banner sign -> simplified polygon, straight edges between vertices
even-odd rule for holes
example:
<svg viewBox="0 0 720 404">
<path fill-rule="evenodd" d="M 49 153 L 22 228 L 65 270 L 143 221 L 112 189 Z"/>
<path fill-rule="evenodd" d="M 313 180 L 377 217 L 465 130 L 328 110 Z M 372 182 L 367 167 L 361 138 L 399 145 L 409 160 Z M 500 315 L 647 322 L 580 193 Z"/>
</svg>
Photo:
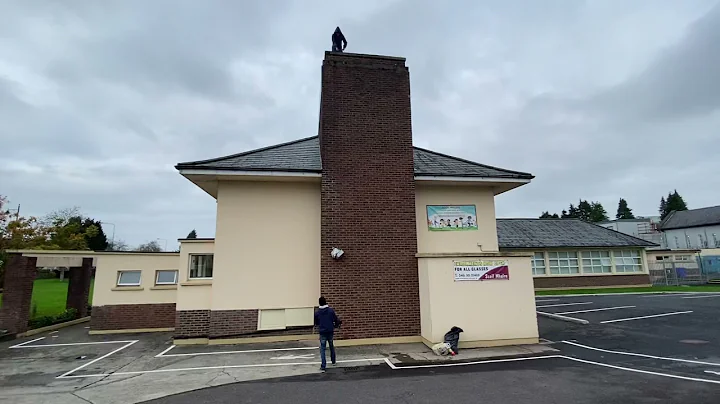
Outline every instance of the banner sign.
<svg viewBox="0 0 720 404">
<path fill-rule="evenodd" d="M 509 268 L 507 260 L 497 260 L 493 261 L 454 261 L 454 281 L 501 280 L 509 280 Z"/>
<path fill-rule="evenodd" d="M 459 231 L 478 230 L 476 211 L 475 205 L 449 205 L 447 206 L 427 206 L 427 215 L 428 229 L 431 231 Z"/>
</svg>

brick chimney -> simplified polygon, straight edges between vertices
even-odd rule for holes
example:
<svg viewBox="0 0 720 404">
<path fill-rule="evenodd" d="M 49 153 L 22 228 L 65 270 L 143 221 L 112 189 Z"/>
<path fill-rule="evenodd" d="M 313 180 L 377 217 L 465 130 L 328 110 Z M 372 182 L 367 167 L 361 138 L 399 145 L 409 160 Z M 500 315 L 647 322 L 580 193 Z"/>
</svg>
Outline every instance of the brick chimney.
<svg viewBox="0 0 720 404">
<path fill-rule="evenodd" d="M 322 85 L 319 130 L 322 164 L 321 217 L 321 292 L 342 318 L 343 324 L 339 338 L 376 338 L 420 335 L 420 328 L 415 201 L 409 72 L 404 58 L 382 56 L 326 52 L 322 68 Z M 338 260 L 331 258 L 330 253 L 335 246 L 346 253 Z"/>
</svg>

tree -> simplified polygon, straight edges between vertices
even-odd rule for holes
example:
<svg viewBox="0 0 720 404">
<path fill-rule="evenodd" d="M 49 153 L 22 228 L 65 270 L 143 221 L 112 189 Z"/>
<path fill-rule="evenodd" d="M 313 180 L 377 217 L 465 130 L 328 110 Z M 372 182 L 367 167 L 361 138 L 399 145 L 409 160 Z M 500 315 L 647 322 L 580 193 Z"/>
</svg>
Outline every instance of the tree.
<svg viewBox="0 0 720 404">
<path fill-rule="evenodd" d="M 665 219 L 671 212 L 676 211 L 681 211 L 688 210 L 687 205 L 684 200 L 679 194 L 676 189 L 674 192 L 668 194 L 667 198 L 661 198 L 660 208 L 659 212 L 661 216 L 661 219 Z"/>
<path fill-rule="evenodd" d="M 578 218 L 582 220 L 588 222 L 592 222 L 591 218 L 593 210 L 591 203 L 586 200 L 580 199 L 578 206 Z"/>
<path fill-rule="evenodd" d="M 195 239 L 197 238 L 197 234 L 195 229 L 193 229 L 187 236 L 186 238 L 189 239 Z"/>
<path fill-rule="evenodd" d="M 589 221 L 595 223 L 606 221 L 609 219 L 606 211 L 600 202 L 591 202 L 591 210 L 589 218 Z"/>
<path fill-rule="evenodd" d="M 544 211 L 539 218 L 543 219 L 550 218 L 560 218 L 558 214 L 557 213 L 551 214 L 547 211 Z"/>
<path fill-rule="evenodd" d="M 626 200 L 620 197 L 616 215 L 616 219 L 633 219 L 635 218 L 632 212 L 632 209 L 629 208 Z"/>
<path fill-rule="evenodd" d="M 579 218 L 579 212 L 577 208 L 572 204 L 570 204 L 569 208 L 567 211 L 563 210 L 561 218 Z"/>
<path fill-rule="evenodd" d="M 146 252 L 160 252 L 163 250 L 162 249 L 157 241 L 151 241 L 146 243 L 142 244 L 135 248 L 135 251 Z"/>
<path fill-rule="evenodd" d="M 122 240 L 118 239 L 108 243 L 107 248 L 108 251 L 128 251 L 129 247 L 127 243 Z"/>
</svg>

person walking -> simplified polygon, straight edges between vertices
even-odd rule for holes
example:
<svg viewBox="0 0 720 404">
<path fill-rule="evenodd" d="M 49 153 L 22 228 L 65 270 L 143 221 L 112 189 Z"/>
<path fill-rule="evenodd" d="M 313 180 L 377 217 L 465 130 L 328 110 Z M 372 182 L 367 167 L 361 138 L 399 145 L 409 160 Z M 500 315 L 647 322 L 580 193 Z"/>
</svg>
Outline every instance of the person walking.
<svg viewBox="0 0 720 404">
<path fill-rule="evenodd" d="M 328 305 L 326 299 L 323 297 L 319 297 L 319 306 L 314 315 L 314 324 L 318 329 L 320 340 L 321 372 L 326 370 L 326 345 L 329 345 L 331 357 L 331 362 L 334 366 L 336 363 L 336 354 L 333 340 L 335 328 L 340 328 L 341 322 L 333 309 Z"/>
</svg>

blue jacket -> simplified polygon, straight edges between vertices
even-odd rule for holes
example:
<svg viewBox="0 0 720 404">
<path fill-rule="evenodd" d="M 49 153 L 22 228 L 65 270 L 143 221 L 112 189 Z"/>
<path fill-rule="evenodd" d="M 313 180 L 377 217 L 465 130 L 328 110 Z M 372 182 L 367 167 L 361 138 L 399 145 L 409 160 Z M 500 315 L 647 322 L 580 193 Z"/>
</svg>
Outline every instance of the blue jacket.
<svg viewBox="0 0 720 404">
<path fill-rule="evenodd" d="M 315 312 L 314 319 L 314 325 L 318 327 L 318 332 L 321 334 L 332 334 L 335 328 L 339 327 L 341 323 L 333 309 L 326 305 L 321 307 Z"/>
</svg>

